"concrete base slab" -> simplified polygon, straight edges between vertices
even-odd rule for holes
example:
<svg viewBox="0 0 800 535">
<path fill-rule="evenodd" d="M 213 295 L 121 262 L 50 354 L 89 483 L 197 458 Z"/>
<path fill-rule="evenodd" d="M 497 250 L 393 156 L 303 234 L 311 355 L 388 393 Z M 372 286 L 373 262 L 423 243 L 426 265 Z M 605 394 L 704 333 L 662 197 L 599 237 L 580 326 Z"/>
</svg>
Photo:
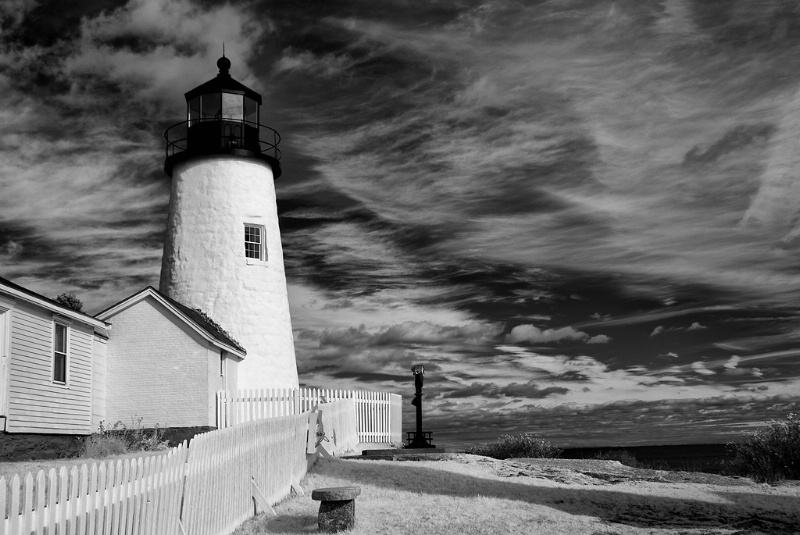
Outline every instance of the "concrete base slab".
<svg viewBox="0 0 800 535">
<path fill-rule="evenodd" d="M 385 449 L 363 450 L 361 455 L 369 455 L 367 456 L 380 455 L 405 454 L 435 453 L 443 453 L 454 452 L 449 450 L 446 448 L 405 448 L 399 449 Z"/>
<path fill-rule="evenodd" d="M 384 460 L 403 461 L 426 460 L 441 460 L 451 458 L 453 454 L 458 454 L 465 453 L 465 450 L 454 448 L 426 448 L 422 449 L 393 449 L 371 450 L 364 450 L 360 456 L 343 456 L 342 459 L 355 460 Z"/>
</svg>

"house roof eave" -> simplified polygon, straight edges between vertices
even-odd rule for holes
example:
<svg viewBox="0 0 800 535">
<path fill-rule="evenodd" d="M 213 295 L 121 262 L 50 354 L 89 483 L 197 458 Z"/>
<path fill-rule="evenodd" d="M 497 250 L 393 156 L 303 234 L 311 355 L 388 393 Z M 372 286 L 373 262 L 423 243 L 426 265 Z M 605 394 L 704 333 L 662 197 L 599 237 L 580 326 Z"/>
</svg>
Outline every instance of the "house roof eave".
<svg viewBox="0 0 800 535">
<path fill-rule="evenodd" d="M 97 318 L 84 313 L 75 311 L 55 301 L 12 282 L 7 279 L 0 277 L 0 291 L 9 295 L 16 299 L 20 299 L 37 305 L 63 317 L 89 325 L 96 329 L 110 329 L 112 325 Z"/>
<path fill-rule="evenodd" d="M 104 320 L 113 316 L 148 297 L 151 297 L 180 319 L 188 326 L 208 342 L 220 349 L 235 355 L 243 360 L 246 355 L 246 349 L 236 347 L 222 340 L 213 336 L 209 332 L 176 306 L 168 299 L 152 287 L 148 286 L 135 294 L 98 313 L 96 317 Z"/>
</svg>

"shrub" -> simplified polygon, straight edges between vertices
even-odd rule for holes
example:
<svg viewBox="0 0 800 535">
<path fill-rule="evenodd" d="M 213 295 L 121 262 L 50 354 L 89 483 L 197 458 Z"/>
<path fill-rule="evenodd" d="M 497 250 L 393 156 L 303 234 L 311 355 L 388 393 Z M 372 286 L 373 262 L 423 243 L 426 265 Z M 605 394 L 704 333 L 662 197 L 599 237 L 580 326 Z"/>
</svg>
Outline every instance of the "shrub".
<svg viewBox="0 0 800 535">
<path fill-rule="evenodd" d="M 59 294 L 54 300 L 60 304 L 68 308 L 78 312 L 83 312 L 83 304 L 81 300 L 72 292 L 64 292 L 66 293 Z"/>
<path fill-rule="evenodd" d="M 122 454 L 132 451 L 157 451 L 167 449 L 169 445 L 168 441 L 159 438 L 159 428 L 145 429 L 141 427 L 142 417 L 131 420 L 131 426 L 127 427 L 120 421 L 116 422 L 112 427 L 107 427 L 104 422 L 100 422 L 100 432 L 89 437 L 84 444 L 83 456 L 90 458 L 103 458 L 108 456 Z"/>
<path fill-rule="evenodd" d="M 562 450 L 558 448 L 546 440 L 533 434 L 526 433 L 515 435 L 502 435 L 497 442 L 479 444 L 470 448 L 468 453 L 490 457 L 498 459 L 519 458 L 553 458 L 561 456 Z"/>
<path fill-rule="evenodd" d="M 745 433 L 743 439 L 739 442 L 731 442 L 727 445 L 733 457 L 727 466 L 728 471 L 738 475 L 748 476 L 758 482 L 772 483 L 785 479 L 800 479 L 800 416 L 790 413 L 785 421 L 769 421 L 766 426 L 753 432 Z"/>
<path fill-rule="evenodd" d="M 108 436 L 100 434 L 96 434 L 87 438 L 84 444 L 82 456 L 86 458 L 99 459 L 115 455 L 120 455 L 128 452 L 126 444 L 122 438 L 114 436 Z"/>
</svg>

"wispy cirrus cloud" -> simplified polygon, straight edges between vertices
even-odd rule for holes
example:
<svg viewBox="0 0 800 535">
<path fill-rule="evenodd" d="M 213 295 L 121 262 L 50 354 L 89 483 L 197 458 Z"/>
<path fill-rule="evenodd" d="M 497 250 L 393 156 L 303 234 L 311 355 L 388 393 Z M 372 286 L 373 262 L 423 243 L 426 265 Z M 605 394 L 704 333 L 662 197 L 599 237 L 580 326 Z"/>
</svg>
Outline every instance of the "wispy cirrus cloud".
<svg viewBox="0 0 800 535">
<path fill-rule="evenodd" d="M 400 64 L 399 73 L 415 73 L 416 86 L 384 87 L 380 97 L 363 103 L 348 117 L 353 123 L 348 134 L 319 132 L 302 140 L 310 154 L 325 154 L 326 166 L 316 169 L 339 189 L 392 220 L 413 223 L 417 213 L 442 225 L 461 220 L 461 229 L 440 245 L 450 255 L 461 251 L 519 263 L 535 256 L 544 262 L 565 265 L 613 269 L 650 276 L 689 276 L 709 282 L 706 272 L 732 286 L 798 284 L 795 276 L 776 272 L 761 275 L 753 262 L 767 251 L 755 247 L 764 237 L 741 233 L 737 223 L 748 206 L 742 202 L 759 187 L 752 179 L 730 180 L 731 160 L 763 159 L 778 128 L 775 122 L 737 123 L 725 118 L 719 106 L 711 106 L 712 94 L 697 87 L 689 73 L 710 79 L 717 77 L 714 52 L 691 58 L 691 70 L 672 61 L 683 49 L 667 40 L 676 33 L 663 28 L 697 26 L 677 24 L 677 6 L 661 19 L 664 37 L 648 43 L 636 17 L 598 7 L 583 15 L 596 26 L 582 26 L 581 39 L 543 42 L 530 27 L 577 22 L 540 6 L 505 10 L 481 9 L 466 13 L 445 28 L 411 28 L 363 19 L 326 19 L 327 24 L 345 29 L 352 43 L 341 55 L 367 49 L 371 61 Z M 625 49 L 598 53 L 593 63 L 583 60 L 593 52 L 582 47 L 610 26 L 628 28 L 645 49 L 630 57 Z M 772 120 L 784 115 L 779 106 L 751 95 L 747 106 Z M 400 115 L 390 110 L 383 93 L 414 101 Z M 505 34 L 526 31 L 512 47 L 491 40 L 501 28 Z M 454 86 L 453 102 L 442 104 L 436 79 Z M 731 92 L 742 91 L 748 79 L 741 75 L 723 81 Z M 624 107 L 638 110 L 624 123 L 618 122 L 614 112 L 624 100 Z M 714 192 L 715 203 L 698 210 L 703 191 Z M 428 80 L 415 71 L 423 60 L 433 66 Z M 696 129 L 686 136 L 685 117 L 693 117 Z M 428 170 L 409 180 L 409 170 L 422 166 Z M 504 170 L 491 181 L 482 179 L 492 169 Z M 376 122 L 370 120 L 383 110 L 391 120 Z M 705 166 L 701 177 L 686 164 Z M 652 174 L 663 177 L 655 183 L 640 178 Z M 412 53 L 413 60 L 400 59 L 400 50 Z M 659 131 L 651 130 L 654 116 L 659 118 Z M 412 208 L 422 204 L 432 208 L 421 213 Z M 658 159 L 641 159 L 639 154 L 657 154 Z M 457 143 L 446 133 L 459 131 Z M 673 252 L 667 256 L 658 253 L 669 247 Z M 751 164 L 745 173 L 759 172 Z M 349 71 L 360 72 L 355 61 Z"/>
</svg>

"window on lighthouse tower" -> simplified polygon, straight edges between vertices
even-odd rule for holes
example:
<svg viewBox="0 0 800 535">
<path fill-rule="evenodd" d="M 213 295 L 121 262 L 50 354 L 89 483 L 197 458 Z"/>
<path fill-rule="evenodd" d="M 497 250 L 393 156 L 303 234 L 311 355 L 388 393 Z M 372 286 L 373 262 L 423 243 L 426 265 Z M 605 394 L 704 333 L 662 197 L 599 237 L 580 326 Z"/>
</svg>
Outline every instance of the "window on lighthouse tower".
<svg viewBox="0 0 800 535">
<path fill-rule="evenodd" d="M 265 249 L 265 230 L 263 226 L 257 225 L 245 224 L 244 234 L 245 256 L 248 259 L 263 261 L 266 260 Z"/>
</svg>

